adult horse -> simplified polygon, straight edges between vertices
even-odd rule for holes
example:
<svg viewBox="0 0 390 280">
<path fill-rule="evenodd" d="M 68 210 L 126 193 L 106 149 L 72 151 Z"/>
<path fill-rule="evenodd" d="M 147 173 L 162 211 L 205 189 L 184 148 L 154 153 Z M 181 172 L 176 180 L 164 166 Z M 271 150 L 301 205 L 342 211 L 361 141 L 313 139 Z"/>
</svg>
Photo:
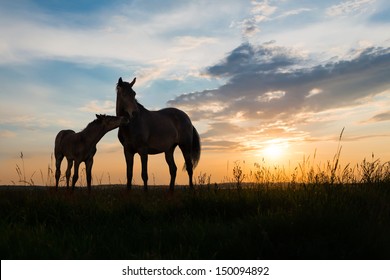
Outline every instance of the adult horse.
<svg viewBox="0 0 390 280">
<path fill-rule="evenodd" d="M 118 136 L 119 140 L 123 146 L 127 167 L 127 185 L 130 190 L 132 184 L 134 155 L 137 153 L 140 155 L 142 168 L 141 176 L 144 184 L 144 189 L 147 190 L 148 173 L 147 168 L 148 154 L 154 154 L 165 153 L 165 158 L 169 168 L 171 178 L 170 181 L 170 191 L 174 190 L 177 168 L 174 159 L 174 149 L 179 146 L 184 157 L 185 165 L 189 178 L 189 185 L 192 190 L 194 181 L 192 181 L 193 171 L 199 161 L 201 149 L 199 135 L 187 114 L 180 110 L 175 108 L 167 108 L 156 111 L 149 111 L 135 99 L 136 92 L 131 88 L 135 85 L 136 78 L 130 83 L 126 82 L 119 78 L 116 89 L 117 90 L 116 111 L 117 116 L 123 116 L 129 118 L 129 124 L 119 127 Z"/>
</svg>

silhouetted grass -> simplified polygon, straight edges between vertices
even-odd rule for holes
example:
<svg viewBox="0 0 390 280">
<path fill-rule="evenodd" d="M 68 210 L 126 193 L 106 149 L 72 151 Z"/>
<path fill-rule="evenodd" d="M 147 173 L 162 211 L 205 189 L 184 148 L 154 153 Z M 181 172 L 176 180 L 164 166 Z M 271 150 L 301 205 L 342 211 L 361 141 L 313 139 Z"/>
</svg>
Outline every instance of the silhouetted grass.
<svg viewBox="0 0 390 280">
<path fill-rule="evenodd" d="M 151 188 L 149 192 L 138 190 L 127 191 L 123 186 L 105 188 L 95 187 L 90 195 L 84 187 L 73 192 L 61 189 L 57 192 L 49 188 L 27 187 L 0 187 L 0 259 L 390 259 L 390 187 L 385 183 L 367 183 L 363 184 L 289 184 L 250 188 L 219 188 L 201 189 L 193 192 L 181 188 L 170 194 L 160 188 Z"/>
<path fill-rule="evenodd" d="M 186 187 L 177 189 L 174 193 L 168 193 L 165 187 L 151 187 L 147 193 L 136 188 L 128 192 L 124 186 L 94 187 L 90 194 L 86 188 L 79 188 L 73 192 L 62 187 L 56 192 L 53 187 L 35 187 L 32 179 L 35 171 L 28 181 L 24 168 L 23 154 L 21 152 L 22 168 L 17 165 L 18 181 L 26 186 L 0 187 L 0 259 L 390 259 L 390 162 L 382 163 L 372 155 L 371 161 L 364 159 L 361 164 L 341 166 L 340 160 L 342 129 L 336 153 L 332 160 L 323 165 L 314 163 L 316 158 L 304 157 L 302 162 L 288 174 L 283 167 L 269 167 L 264 162 L 255 164 L 255 169 L 245 174 L 238 161 L 234 163 L 233 178 L 223 184 L 211 183 L 211 176 L 201 172 L 195 179 L 197 183 L 196 191 L 189 191 Z M 48 169 L 47 182 L 51 182 L 52 172 L 51 164 Z"/>
</svg>

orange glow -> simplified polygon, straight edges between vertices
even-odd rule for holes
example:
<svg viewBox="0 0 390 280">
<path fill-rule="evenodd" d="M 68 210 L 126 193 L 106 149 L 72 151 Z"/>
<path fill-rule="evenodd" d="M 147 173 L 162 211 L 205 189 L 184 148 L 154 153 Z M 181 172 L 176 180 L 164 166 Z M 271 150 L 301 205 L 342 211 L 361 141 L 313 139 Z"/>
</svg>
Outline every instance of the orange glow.
<svg viewBox="0 0 390 280">
<path fill-rule="evenodd" d="M 273 161 L 278 160 L 285 157 L 285 154 L 288 147 L 288 143 L 283 141 L 284 140 L 273 140 L 268 142 L 262 151 L 263 154 L 264 152 L 264 157 L 269 160 Z"/>
<path fill-rule="evenodd" d="M 332 141 L 327 140 L 314 142 L 301 141 L 289 142 L 278 139 L 264 143 L 263 147 L 256 150 L 243 152 L 237 151 L 219 151 L 203 150 L 198 167 L 194 171 L 194 181 L 198 180 L 201 174 L 211 175 L 211 183 L 217 183 L 228 182 L 232 177 L 232 172 L 235 161 L 239 161 L 244 172 L 248 174 L 255 169 L 254 163 L 263 163 L 272 166 L 276 165 L 292 171 L 298 164 L 302 164 L 304 158 L 309 161 L 310 165 L 317 168 L 326 165 L 327 161 L 332 161 L 339 143 L 337 137 Z M 0 161 L 0 185 L 7 185 L 11 184 L 23 185 L 16 170 L 17 166 L 22 171 L 26 181 L 35 185 L 54 185 L 55 164 L 50 149 L 38 156 L 25 150 L 23 161 L 18 153 L 12 158 Z M 101 184 L 126 184 L 126 164 L 121 145 L 99 144 L 98 151 L 95 157 L 92 173 L 94 185 Z M 341 141 L 342 151 L 341 149 L 340 163 L 344 166 L 348 164 L 353 167 L 365 158 L 371 160 L 372 154 L 383 162 L 390 160 L 390 152 L 387 148 L 388 140 L 385 136 L 372 139 L 368 138 L 357 141 Z M 168 185 L 170 176 L 168 167 L 163 154 L 149 156 L 148 168 L 149 180 L 149 185 Z M 175 153 L 175 159 L 178 169 L 176 183 L 180 185 L 188 185 L 188 174 L 182 168 L 185 162 L 178 147 Z M 136 154 L 134 162 L 134 172 L 133 183 L 142 186 L 140 157 Z M 85 185 L 85 176 L 84 163 L 80 167 L 80 177 L 78 185 Z M 61 171 L 64 176 L 67 161 L 63 161 Z"/>
</svg>

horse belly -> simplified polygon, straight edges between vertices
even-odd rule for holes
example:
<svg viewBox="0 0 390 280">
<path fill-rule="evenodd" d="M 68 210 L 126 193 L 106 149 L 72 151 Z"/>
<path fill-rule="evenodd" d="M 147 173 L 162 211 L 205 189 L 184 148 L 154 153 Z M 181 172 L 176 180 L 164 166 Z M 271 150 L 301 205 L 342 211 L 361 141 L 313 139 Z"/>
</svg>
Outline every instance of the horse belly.
<svg viewBox="0 0 390 280">
<path fill-rule="evenodd" d="M 148 148 L 148 154 L 150 155 L 154 155 L 159 154 L 165 152 L 159 149 L 152 148 Z"/>
<path fill-rule="evenodd" d="M 177 145 L 177 140 L 171 137 L 154 137 L 149 141 L 148 146 L 148 154 L 156 154 L 163 153 L 169 150 L 173 147 Z"/>
<path fill-rule="evenodd" d="M 147 140 L 148 153 L 150 154 L 154 154 L 163 153 L 169 150 L 173 147 L 175 147 L 178 143 L 179 138 L 179 134 L 178 131 L 172 126 L 168 125 L 164 127 L 166 128 L 165 129 L 159 130 L 155 130 L 149 137 L 148 142 Z"/>
</svg>

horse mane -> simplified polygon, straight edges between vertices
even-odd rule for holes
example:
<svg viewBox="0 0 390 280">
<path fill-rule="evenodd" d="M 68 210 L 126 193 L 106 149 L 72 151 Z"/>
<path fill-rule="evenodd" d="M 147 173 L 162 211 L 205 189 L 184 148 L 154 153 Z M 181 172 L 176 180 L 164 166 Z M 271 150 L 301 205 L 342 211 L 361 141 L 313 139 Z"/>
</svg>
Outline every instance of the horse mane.
<svg viewBox="0 0 390 280">
<path fill-rule="evenodd" d="M 139 103 L 137 99 L 135 99 L 137 105 L 141 112 L 142 111 L 149 111 L 149 110 L 145 108 L 142 104 Z"/>
<path fill-rule="evenodd" d="M 100 124 L 101 123 L 101 119 L 97 118 L 91 122 L 81 131 L 79 132 L 83 132 L 86 131 L 86 130 L 96 126 Z"/>
</svg>

